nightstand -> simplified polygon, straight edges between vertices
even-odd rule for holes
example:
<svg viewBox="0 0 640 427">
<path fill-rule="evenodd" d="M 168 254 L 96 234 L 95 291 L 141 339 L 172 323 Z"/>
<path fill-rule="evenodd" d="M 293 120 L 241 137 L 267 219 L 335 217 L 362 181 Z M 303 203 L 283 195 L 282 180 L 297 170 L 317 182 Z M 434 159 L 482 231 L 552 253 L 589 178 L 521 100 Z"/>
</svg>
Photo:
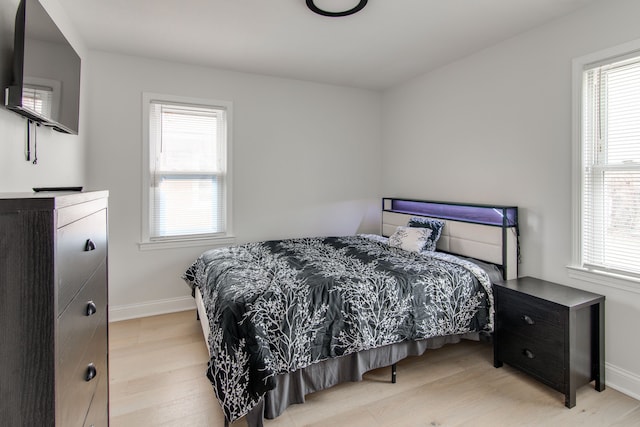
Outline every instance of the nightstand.
<svg viewBox="0 0 640 427">
<path fill-rule="evenodd" d="M 595 389 L 601 391 L 605 389 L 604 354 L 604 296 L 530 277 L 524 277 L 494 284 L 495 318 L 494 345 L 494 365 L 497 369 L 506 363 L 530 375 L 565 395 L 565 406 L 572 408 L 576 403 L 576 388 L 595 380 Z"/>
</svg>

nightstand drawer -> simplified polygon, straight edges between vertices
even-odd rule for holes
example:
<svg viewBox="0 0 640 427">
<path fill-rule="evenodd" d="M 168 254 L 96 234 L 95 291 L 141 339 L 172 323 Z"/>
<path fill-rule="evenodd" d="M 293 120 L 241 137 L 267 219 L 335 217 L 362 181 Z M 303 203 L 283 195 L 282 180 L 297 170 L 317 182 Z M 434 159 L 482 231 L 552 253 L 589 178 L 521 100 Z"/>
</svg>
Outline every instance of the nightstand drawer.
<svg viewBox="0 0 640 427">
<path fill-rule="evenodd" d="M 530 337 L 526 337 L 507 331 L 500 331 L 500 337 L 501 345 L 498 351 L 499 358 L 504 362 L 509 364 L 537 377 L 560 392 L 564 392 L 564 352 L 563 343 L 553 343 L 549 341 L 536 340 Z"/>
<path fill-rule="evenodd" d="M 507 289 L 497 288 L 496 297 L 500 299 L 498 306 L 498 310 L 505 316 L 503 319 L 505 323 L 518 325 L 524 322 L 523 316 L 528 316 L 534 323 L 541 324 L 560 326 L 562 325 L 562 310 L 558 305 L 550 302 L 511 291 Z"/>
</svg>

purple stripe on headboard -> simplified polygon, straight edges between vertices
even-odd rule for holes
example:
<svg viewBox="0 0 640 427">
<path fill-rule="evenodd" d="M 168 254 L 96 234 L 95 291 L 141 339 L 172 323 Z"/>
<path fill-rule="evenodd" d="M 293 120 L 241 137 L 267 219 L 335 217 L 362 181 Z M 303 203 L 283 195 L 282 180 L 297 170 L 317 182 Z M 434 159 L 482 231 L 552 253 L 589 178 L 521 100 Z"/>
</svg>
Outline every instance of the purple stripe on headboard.
<svg viewBox="0 0 640 427">
<path fill-rule="evenodd" d="M 395 212 L 420 215 L 453 220 L 500 226 L 515 226 L 517 223 L 517 208 L 505 206 L 473 205 L 437 202 L 420 201 L 399 199 L 384 199 L 391 202 L 391 209 L 385 209 Z"/>
</svg>

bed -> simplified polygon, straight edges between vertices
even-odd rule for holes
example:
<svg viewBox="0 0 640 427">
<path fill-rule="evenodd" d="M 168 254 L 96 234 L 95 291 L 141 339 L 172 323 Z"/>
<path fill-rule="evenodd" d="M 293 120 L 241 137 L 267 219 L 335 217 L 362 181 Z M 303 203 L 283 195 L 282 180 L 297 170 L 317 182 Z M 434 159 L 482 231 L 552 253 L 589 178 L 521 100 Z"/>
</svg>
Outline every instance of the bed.
<svg viewBox="0 0 640 427">
<path fill-rule="evenodd" d="M 395 383 L 395 363 L 407 357 L 467 338 L 474 339 L 493 331 L 493 303 L 491 281 L 517 277 L 518 251 L 517 207 L 475 205 L 386 198 L 382 200 L 382 235 L 315 237 L 258 242 L 209 250 L 200 255 L 182 276 L 192 289 L 210 356 L 207 373 L 225 415 L 225 425 L 245 416 L 249 426 L 262 426 L 263 418 L 276 418 L 292 403 L 303 403 L 305 395 L 347 381 L 360 381 L 365 371 L 393 365 L 392 379 Z"/>
</svg>

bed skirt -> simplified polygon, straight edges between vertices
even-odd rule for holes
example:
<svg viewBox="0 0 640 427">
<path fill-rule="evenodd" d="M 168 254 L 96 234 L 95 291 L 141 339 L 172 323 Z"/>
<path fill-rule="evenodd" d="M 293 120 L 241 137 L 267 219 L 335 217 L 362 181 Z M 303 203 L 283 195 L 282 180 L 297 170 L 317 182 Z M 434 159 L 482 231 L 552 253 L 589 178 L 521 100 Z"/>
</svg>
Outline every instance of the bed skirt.
<svg viewBox="0 0 640 427">
<path fill-rule="evenodd" d="M 282 414 L 290 404 L 304 403 L 306 395 L 349 381 L 353 382 L 362 380 L 363 374 L 372 370 L 392 365 L 410 356 L 420 356 L 428 349 L 435 349 L 451 343 L 457 343 L 464 339 L 479 340 L 478 332 L 469 334 L 445 336 L 416 341 L 407 341 L 368 350 L 333 359 L 329 359 L 290 373 L 282 374 L 275 377 L 276 387 L 266 393 L 261 402 L 247 414 L 246 419 L 249 427 L 263 427 L 263 418 L 273 419 Z"/>
</svg>

